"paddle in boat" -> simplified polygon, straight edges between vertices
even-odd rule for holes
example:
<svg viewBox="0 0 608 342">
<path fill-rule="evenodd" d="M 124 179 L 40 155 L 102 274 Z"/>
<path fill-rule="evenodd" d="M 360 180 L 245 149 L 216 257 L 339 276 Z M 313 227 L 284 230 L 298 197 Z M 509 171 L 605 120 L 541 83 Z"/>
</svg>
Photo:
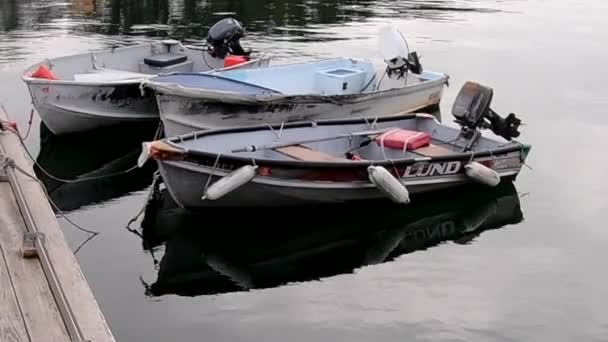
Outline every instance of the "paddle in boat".
<svg viewBox="0 0 608 342">
<path fill-rule="evenodd" d="M 207 46 L 202 48 L 188 47 L 175 40 L 165 40 L 120 47 L 45 60 L 30 67 L 23 73 L 22 78 L 27 85 L 34 106 L 42 120 L 53 134 L 57 135 L 89 130 L 123 123 L 159 120 L 158 110 L 153 94 L 141 92 L 140 85 L 141 81 L 159 74 L 178 72 L 200 73 L 209 71 L 259 67 L 268 65 L 269 58 L 251 56 L 251 51 L 247 51 L 240 45 L 240 39 L 244 34 L 244 30 L 239 22 L 231 18 L 225 18 L 210 28 L 207 39 Z"/>
<path fill-rule="evenodd" d="M 532 147 L 514 140 L 519 134 L 520 120 L 512 113 L 503 119 L 490 108 L 493 93 L 492 89 L 473 82 L 466 82 L 453 104 L 452 113 L 459 128 L 439 123 L 435 117 L 427 114 L 406 114 L 388 117 L 332 120 L 206 130 L 144 143 L 139 162 L 142 166 L 150 156 L 157 161 L 162 178 L 176 203 L 185 208 L 213 206 L 280 206 L 322 203 L 341 203 L 362 200 L 389 199 L 397 203 L 410 203 L 410 194 L 425 192 L 473 183 L 495 186 L 504 181 L 512 181 L 518 175 Z M 482 135 L 482 129 L 489 129 L 497 137 L 493 138 Z"/>
<path fill-rule="evenodd" d="M 166 136 L 174 136 L 200 130 L 236 126 L 284 123 L 295 121 L 394 115 L 417 111 L 430 111 L 438 108 L 448 76 L 442 73 L 423 70 L 416 52 L 410 52 L 406 41 L 402 34 L 392 27 L 382 29 L 380 37 L 380 49 L 385 63 L 377 68 L 370 59 L 339 57 L 293 63 L 272 65 L 264 68 L 231 70 L 221 70 L 205 74 L 198 74 L 178 72 L 146 79 L 142 83 L 143 89 L 150 89 L 156 96 L 160 115 Z"/>
</svg>

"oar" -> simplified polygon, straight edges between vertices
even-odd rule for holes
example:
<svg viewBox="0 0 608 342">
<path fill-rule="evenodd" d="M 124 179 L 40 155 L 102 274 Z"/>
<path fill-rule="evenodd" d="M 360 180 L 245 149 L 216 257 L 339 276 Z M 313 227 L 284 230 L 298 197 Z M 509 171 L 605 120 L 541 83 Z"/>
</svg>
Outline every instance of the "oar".
<svg viewBox="0 0 608 342">
<path fill-rule="evenodd" d="M 321 138 L 281 142 L 265 145 L 255 146 L 257 145 L 250 145 L 245 147 L 234 149 L 231 152 L 235 153 L 240 152 L 251 152 L 266 149 L 273 149 L 287 146 L 296 145 L 315 142 L 325 141 L 356 136 L 364 136 L 375 135 L 383 133 L 394 128 L 394 127 L 381 130 L 375 130 L 361 131 L 342 134 L 334 136 Z"/>
</svg>

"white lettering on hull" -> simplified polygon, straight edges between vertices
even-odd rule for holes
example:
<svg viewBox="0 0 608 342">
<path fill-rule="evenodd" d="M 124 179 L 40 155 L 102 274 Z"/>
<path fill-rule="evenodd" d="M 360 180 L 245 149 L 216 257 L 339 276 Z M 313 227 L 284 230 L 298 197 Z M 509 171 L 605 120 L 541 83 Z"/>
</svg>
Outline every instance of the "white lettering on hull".
<svg viewBox="0 0 608 342">
<path fill-rule="evenodd" d="M 458 173 L 461 167 L 461 161 L 449 161 L 451 162 L 430 163 L 420 164 L 416 164 L 408 166 L 403 173 L 402 178 L 426 177 L 427 176 L 442 176 L 454 174 Z"/>
</svg>

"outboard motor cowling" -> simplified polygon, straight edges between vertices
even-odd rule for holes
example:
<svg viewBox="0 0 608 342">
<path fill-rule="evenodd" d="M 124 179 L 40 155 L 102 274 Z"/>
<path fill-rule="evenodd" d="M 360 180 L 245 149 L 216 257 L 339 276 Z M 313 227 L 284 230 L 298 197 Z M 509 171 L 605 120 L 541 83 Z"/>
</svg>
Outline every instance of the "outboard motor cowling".
<svg viewBox="0 0 608 342">
<path fill-rule="evenodd" d="M 461 126 L 461 135 L 471 140 L 471 144 L 478 135 L 478 129 L 489 129 L 495 134 L 504 138 L 509 141 L 521 134 L 518 130 L 521 120 L 511 113 L 504 119 L 490 108 L 493 95 L 493 90 L 490 88 L 477 83 L 468 81 L 463 85 L 454 102 L 452 112 L 456 122 Z"/>
<path fill-rule="evenodd" d="M 209 30 L 207 37 L 207 41 L 210 46 L 210 52 L 213 57 L 224 59 L 229 54 L 236 55 L 249 56 L 251 51 L 245 51 L 241 45 L 239 40 L 245 35 L 245 30 L 241 23 L 235 19 L 231 18 L 225 18 L 213 25 Z"/>
</svg>

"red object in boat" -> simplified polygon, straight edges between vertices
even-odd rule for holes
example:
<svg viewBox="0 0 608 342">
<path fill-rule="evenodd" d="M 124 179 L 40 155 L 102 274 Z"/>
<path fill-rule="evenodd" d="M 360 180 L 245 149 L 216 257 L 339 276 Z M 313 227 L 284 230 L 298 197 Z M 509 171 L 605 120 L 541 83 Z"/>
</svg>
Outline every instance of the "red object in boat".
<svg viewBox="0 0 608 342">
<path fill-rule="evenodd" d="M 224 62 L 224 67 L 228 67 L 244 63 L 248 61 L 248 59 L 246 56 L 234 55 L 230 55 L 225 57 Z"/>
<path fill-rule="evenodd" d="M 413 150 L 430 144 L 431 137 L 429 133 L 423 132 L 413 131 L 402 129 L 394 129 L 382 134 L 375 139 L 378 145 L 396 149 L 404 149 L 405 144 L 407 144 L 407 150 Z"/>
<path fill-rule="evenodd" d="M 33 73 L 32 72 L 31 77 L 38 78 L 40 78 L 52 80 L 57 80 L 56 76 L 53 73 L 53 72 L 43 65 L 40 65 L 38 69 Z"/>
</svg>

